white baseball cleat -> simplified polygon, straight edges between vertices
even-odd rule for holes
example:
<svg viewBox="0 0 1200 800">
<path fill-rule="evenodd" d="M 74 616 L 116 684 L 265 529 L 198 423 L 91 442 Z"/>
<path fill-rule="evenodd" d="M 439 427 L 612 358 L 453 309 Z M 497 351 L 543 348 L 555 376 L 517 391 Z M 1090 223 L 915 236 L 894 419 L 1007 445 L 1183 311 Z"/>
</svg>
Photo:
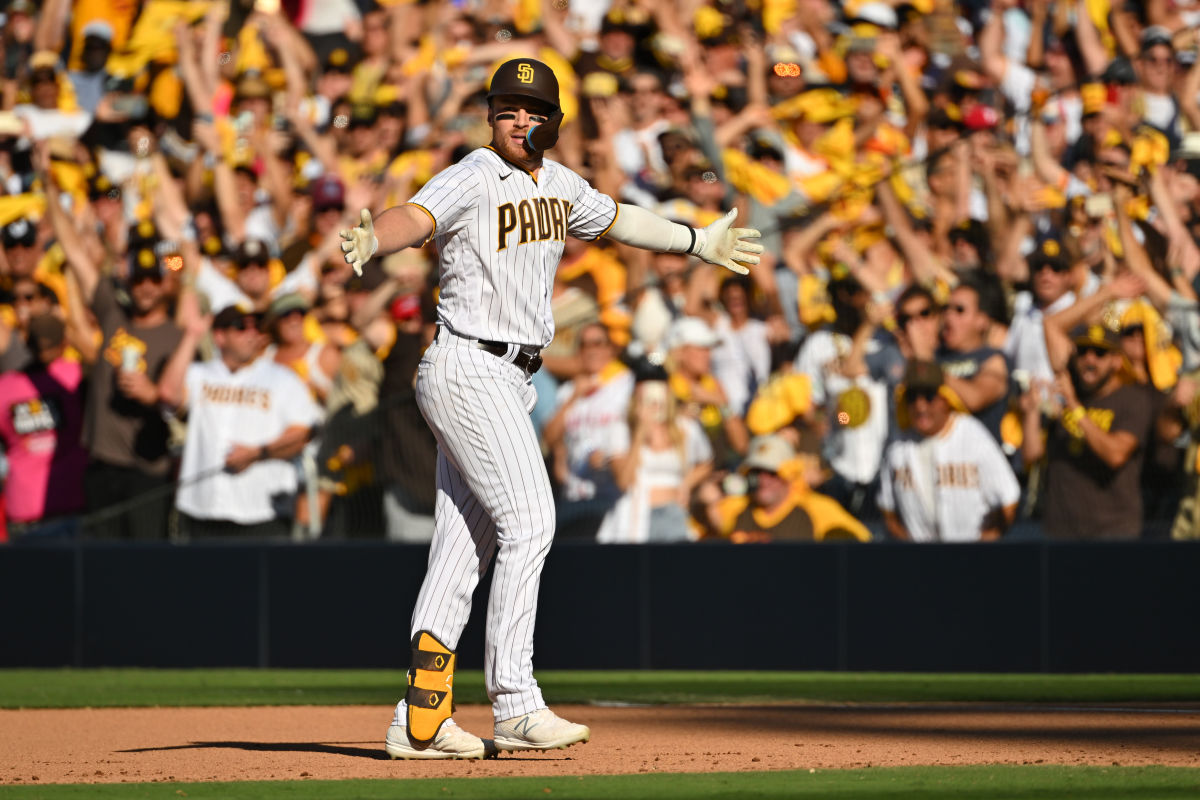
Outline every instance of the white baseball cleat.
<svg viewBox="0 0 1200 800">
<path fill-rule="evenodd" d="M 590 729 L 586 726 L 569 722 L 559 717 L 549 709 L 545 708 L 525 715 L 496 723 L 494 729 L 494 744 L 498 751 L 520 751 L 562 749 L 576 743 L 587 742 L 590 737 Z"/>
<path fill-rule="evenodd" d="M 392 759 L 483 759 L 487 754 L 487 746 L 483 740 L 469 733 L 457 726 L 453 719 L 446 719 L 433 741 L 425 745 L 415 743 L 409 738 L 406 726 L 400 722 L 393 721 L 386 734 L 385 750 Z"/>
</svg>

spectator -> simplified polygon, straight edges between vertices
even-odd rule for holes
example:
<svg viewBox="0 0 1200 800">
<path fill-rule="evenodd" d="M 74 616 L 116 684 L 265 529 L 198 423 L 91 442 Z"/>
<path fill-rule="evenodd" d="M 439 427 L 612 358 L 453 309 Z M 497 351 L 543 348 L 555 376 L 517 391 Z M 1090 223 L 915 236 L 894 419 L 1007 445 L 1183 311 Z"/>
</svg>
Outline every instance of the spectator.
<svg viewBox="0 0 1200 800">
<path fill-rule="evenodd" d="M 594 322 L 581 327 L 577 339 L 581 373 L 560 386 L 557 396 L 557 409 L 543 431 L 543 440 L 551 455 L 554 477 L 560 488 L 557 521 L 560 535 L 582 538 L 594 538 L 601 522 L 621 494 L 613 475 L 613 443 L 623 438 L 634 381 L 633 373 L 616 360 L 612 341 L 607 329 L 602 323 Z"/>
<path fill-rule="evenodd" d="M 192 363 L 205 325 L 194 323 L 187 328 L 158 385 L 163 404 L 177 413 L 187 413 L 188 427 L 175 505 L 181 513 L 181 526 L 189 538 L 228 535 L 283 538 L 290 535 L 297 483 L 295 467 L 288 461 L 301 451 L 321 417 L 303 382 L 290 370 L 269 359 L 259 358 L 263 348 L 256 316 L 231 305 L 212 318 L 212 333 L 219 354 L 208 362 Z"/>
<path fill-rule="evenodd" d="M 708 438 L 713 454 L 714 463 L 720 468 L 733 467 L 746 450 L 749 438 L 741 409 L 730 407 L 725 390 L 712 371 L 712 350 L 722 342 L 703 319 L 685 316 L 675 322 L 668 333 L 670 348 L 670 387 L 681 414 L 697 421 Z"/>
<path fill-rule="evenodd" d="M 65 359 L 65 324 L 51 314 L 37 314 L 29 320 L 26 344 L 33 358 L 23 370 L 0 373 L 0 440 L 7 456 L 8 470 L 4 495 L 9 534 L 15 538 L 30 532 L 74 532 L 69 520 L 60 519 L 84 510 L 83 478 L 88 456 L 80 444 L 83 418 L 82 372 L 78 364 Z"/>
<path fill-rule="evenodd" d="M 736 543 L 782 541 L 831 541 L 835 540 L 870 541 L 870 532 L 833 500 L 810 490 L 804 464 L 786 438 L 777 434 L 757 437 L 751 441 L 748 455 L 741 467 L 748 480 L 748 495 L 721 498 L 709 506 L 714 526 L 724 536 Z"/>
<path fill-rule="evenodd" d="M 688 516 L 692 492 L 712 469 L 712 449 L 700 425 L 692 418 L 678 413 L 665 370 L 647 363 L 640 366 L 629 411 L 628 424 L 616 429 L 611 446 L 613 475 L 623 494 L 605 517 L 597 534 L 597 541 L 604 543 L 684 542 L 697 538 Z"/>
<path fill-rule="evenodd" d="M 966 409 L 980 421 L 998 443 L 1001 439 L 1000 423 L 1008 408 L 1009 372 L 1007 360 L 1002 352 L 988 345 L 992 320 L 985 309 L 989 293 L 982 283 L 967 279 L 953 289 L 942 315 L 942 346 L 937 359 L 944 373 L 946 386 L 956 394 Z"/>
<path fill-rule="evenodd" d="M 1002 450 L 979 420 L 952 407 L 942 366 L 932 361 L 912 360 L 907 367 L 903 387 L 903 400 L 911 430 L 891 442 L 885 456 L 879 502 L 889 534 L 896 539 L 921 542 L 939 541 L 954 542 L 997 540 L 1014 521 L 1021 490 Z"/>
<path fill-rule="evenodd" d="M 79 288 L 81 303 L 89 306 L 99 329 L 99 348 L 88 378 L 84 442 L 90 456 L 85 486 L 90 510 L 129 502 L 126 513 L 100 521 L 86 533 L 105 538 L 166 539 L 171 497 L 162 491 L 170 482 L 174 463 L 168 447 L 169 431 L 159 408 L 157 384 L 169 358 L 178 346 L 182 335 L 170 316 L 171 297 L 161 260 L 149 248 L 134 252 L 125 282 L 102 274 L 71 220 L 62 209 L 53 180 L 48 180 L 49 214 L 58 242 L 65 253 L 67 270 Z"/>
<path fill-rule="evenodd" d="M 297 292 L 276 297 L 271 303 L 264 318 L 264 325 L 273 339 L 266 353 L 279 364 L 289 368 L 306 384 L 316 401 L 323 404 L 327 397 L 340 361 L 340 353 L 338 349 L 327 344 L 315 343 L 308 340 L 305 329 L 305 319 L 310 307 L 309 301 Z"/>
<path fill-rule="evenodd" d="M 1061 399 L 1061 413 L 1049 424 L 1043 445 L 1039 412 L 1035 406 L 1026 410 L 1024 453 L 1027 464 L 1045 455 L 1047 459 L 1042 526 L 1051 539 L 1084 539 L 1101 540 L 1138 538 L 1142 530 L 1142 501 L 1139 484 L 1143 460 L 1154 420 L 1143 387 L 1124 384 L 1120 375 L 1121 357 L 1117 335 L 1102 325 L 1086 325 L 1071 332 L 1074 349 L 1066 371 L 1059 375 L 1054 385 Z"/>
</svg>

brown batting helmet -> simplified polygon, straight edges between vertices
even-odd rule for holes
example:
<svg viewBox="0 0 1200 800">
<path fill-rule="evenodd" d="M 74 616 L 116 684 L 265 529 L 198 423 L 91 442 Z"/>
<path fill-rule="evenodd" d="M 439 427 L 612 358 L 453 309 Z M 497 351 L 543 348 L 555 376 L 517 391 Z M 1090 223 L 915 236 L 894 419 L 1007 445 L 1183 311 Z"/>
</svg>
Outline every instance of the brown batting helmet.
<svg viewBox="0 0 1200 800">
<path fill-rule="evenodd" d="M 533 98 L 556 108 L 560 107 L 558 81 L 550 67 L 541 61 L 528 58 L 520 58 L 505 62 L 496 71 L 492 77 L 487 97 L 489 101 L 498 95 L 515 95 Z"/>
<path fill-rule="evenodd" d="M 510 95 L 532 98 L 553 107 L 549 120 L 542 124 L 533 126 L 527 136 L 527 144 L 530 150 L 539 151 L 555 146 L 563 117 L 560 106 L 558 81 L 550 67 L 541 61 L 528 58 L 520 58 L 508 61 L 501 65 L 493 75 L 488 94 L 489 103 L 495 96 Z"/>
</svg>

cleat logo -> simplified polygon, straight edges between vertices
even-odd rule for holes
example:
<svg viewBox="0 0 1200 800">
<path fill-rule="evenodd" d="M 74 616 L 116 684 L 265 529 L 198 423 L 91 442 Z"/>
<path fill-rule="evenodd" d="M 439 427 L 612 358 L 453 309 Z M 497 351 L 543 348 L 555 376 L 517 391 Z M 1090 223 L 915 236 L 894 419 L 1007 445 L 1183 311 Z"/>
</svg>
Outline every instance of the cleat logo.
<svg viewBox="0 0 1200 800">
<path fill-rule="evenodd" d="M 520 82 L 526 84 L 532 83 L 534 79 L 534 70 L 532 66 L 526 63 L 518 65 L 517 72 L 517 77 Z"/>
<path fill-rule="evenodd" d="M 537 726 L 537 723 L 532 722 L 532 717 L 529 714 L 514 724 L 514 729 L 525 738 L 529 738 L 529 732 L 532 728 Z"/>
</svg>

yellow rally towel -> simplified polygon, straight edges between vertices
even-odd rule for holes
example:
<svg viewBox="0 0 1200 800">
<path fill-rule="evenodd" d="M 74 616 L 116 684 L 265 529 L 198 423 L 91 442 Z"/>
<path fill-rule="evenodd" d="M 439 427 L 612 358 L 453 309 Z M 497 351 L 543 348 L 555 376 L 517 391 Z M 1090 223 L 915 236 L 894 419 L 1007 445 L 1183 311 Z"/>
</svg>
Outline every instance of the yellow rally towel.
<svg viewBox="0 0 1200 800">
<path fill-rule="evenodd" d="M 1169 329 L 1157 309 L 1143 299 L 1137 299 L 1121 314 L 1120 325 L 1122 329 L 1135 325 L 1142 325 L 1145 342 L 1147 368 L 1153 385 L 1160 391 L 1167 391 L 1174 387 L 1178 379 L 1178 373 L 1182 363 L 1182 354 L 1172 341 Z"/>
<path fill-rule="evenodd" d="M 204 17 L 210 5 L 202 0 L 150 0 L 144 6 L 122 51 L 110 56 L 107 66 L 108 72 L 119 77 L 131 77 L 141 72 L 150 61 L 164 59 L 172 61 L 175 57 L 175 44 L 172 30 L 177 20 L 182 19 L 190 24 Z"/>
</svg>

